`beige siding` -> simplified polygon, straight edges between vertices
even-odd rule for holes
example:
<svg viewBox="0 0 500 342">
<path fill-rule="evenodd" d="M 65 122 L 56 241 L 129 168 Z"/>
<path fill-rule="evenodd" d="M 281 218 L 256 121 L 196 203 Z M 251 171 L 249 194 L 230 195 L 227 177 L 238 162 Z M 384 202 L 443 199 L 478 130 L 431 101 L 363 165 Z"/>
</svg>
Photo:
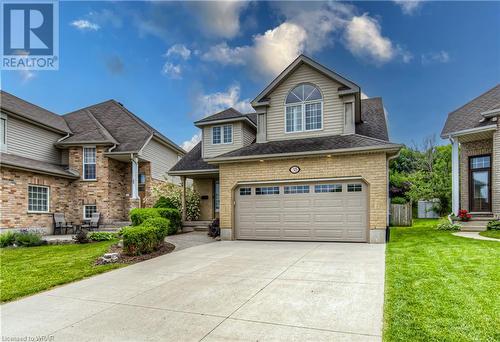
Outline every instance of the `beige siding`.
<svg viewBox="0 0 500 342">
<path fill-rule="evenodd" d="M 151 139 L 149 143 L 145 146 L 142 152 L 141 157 L 151 162 L 151 175 L 153 179 L 159 180 L 163 180 L 167 179 L 171 182 L 178 184 L 180 184 L 180 179 L 177 177 L 168 176 L 167 173 L 178 161 L 178 156 L 177 152 L 171 149 L 160 143 L 154 139 Z"/>
<path fill-rule="evenodd" d="M 497 124 L 497 131 L 494 132 L 493 139 L 492 167 L 492 210 L 494 214 L 500 216 L 500 120 Z"/>
<path fill-rule="evenodd" d="M 218 155 L 232 151 L 239 148 L 243 147 L 243 130 L 241 122 L 232 122 L 233 128 L 233 140 L 232 144 L 212 144 L 212 127 L 217 126 L 223 126 L 221 125 L 207 126 L 203 127 L 203 158 L 209 158 L 214 157 Z"/>
<path fill-rule="evenodd" d="M 7 124 L 7 152 L 28 158 L 44 161 L 57 164 L 61 162 L 60 152 L 54 145 L 63 135 L 45 129 L 27 122 L 18 119 L 8 115 Z"/>
<path fill-rule="evenodd" d="M 243 138 L 243 146 L 245 146 L 249 145 L 254 141 L 256 137 L 256 133 L 254 129 L 247 124 L 243 124 L 242 126 L 243 128 L 242 132 Z"/>
<path fill-rule="evenodd" d="M 302 65 L 271 93 L 270 98 L 270 105 L 267 110 L 267 141 L 281 140 L 339 134 L 343 134 L 343 102 L 338 94 L 338 89 L 341 85 L 323 75 L 306 65 Z M 323 129 L 319 131 L 315 131 L 295 133 L 285 133 L 285 109 L 284 105 L 285 99 L 290 90 L 299 84 L 306 82 L 316 85 L 321 90 L 323 97 Z"/>
<path fill-rule="evenodd" d="M 261 143 L 266 142 L 266 119 L 265 114 L 259 114 L 258 117 L 257 139 L 257 143 Z"/>
</svg>

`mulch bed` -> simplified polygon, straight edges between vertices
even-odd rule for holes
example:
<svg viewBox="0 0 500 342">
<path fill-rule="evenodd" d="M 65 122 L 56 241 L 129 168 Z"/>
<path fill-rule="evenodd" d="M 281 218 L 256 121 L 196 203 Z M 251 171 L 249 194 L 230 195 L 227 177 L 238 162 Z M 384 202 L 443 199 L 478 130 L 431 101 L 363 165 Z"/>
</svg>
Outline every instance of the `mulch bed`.
<svg viewBox="0 0 500 342">
<path fill-rule="evenodd" d="M 139 262 L 147 260 L 166 254 L 170 253 L 176 248 L 172 243 L 164 242 L 162 246 L 157 250 L 149 254 L 139 255 L 135 255 L 133 256 L 127 255 L 123 252 L 123 248 L 116 244 L 113 245 L 109 248 L 108 253 L 118 253 L 119 256 L 117 261 L 115 263 L 133 264 Z M 107 264 L 99 258 L 96 260 L 95 265 Z"/>
</svg>

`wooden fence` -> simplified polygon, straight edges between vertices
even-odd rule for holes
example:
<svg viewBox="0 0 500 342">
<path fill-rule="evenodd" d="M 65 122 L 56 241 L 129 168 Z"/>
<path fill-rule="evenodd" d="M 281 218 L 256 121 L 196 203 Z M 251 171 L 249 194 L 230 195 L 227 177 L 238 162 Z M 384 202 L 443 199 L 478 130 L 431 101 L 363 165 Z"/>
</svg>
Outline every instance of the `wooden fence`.
<svg viewBox="0 0 500 342">
<path fill-rule="evenodd" d="M 407 203 L 405 204 L 390 204 L 390 226 L 412 226 L 412 203 Z"/>
</svg>

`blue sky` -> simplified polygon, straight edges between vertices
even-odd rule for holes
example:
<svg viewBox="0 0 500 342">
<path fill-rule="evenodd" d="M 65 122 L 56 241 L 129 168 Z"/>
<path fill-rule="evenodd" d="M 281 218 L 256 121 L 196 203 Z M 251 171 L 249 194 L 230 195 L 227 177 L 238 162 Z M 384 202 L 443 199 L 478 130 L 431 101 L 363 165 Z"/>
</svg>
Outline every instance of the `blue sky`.
<svg viewBox="0 0 500 342">
<path fill-rule="evenodd" d="M 433 134 L 439 135 L 447 113 L 500 82 L 500 2 L 404 2 L 398 1 L 376 2 L 212 2 L 208 3 L 154 2 L 92 2 L 60 2 L 60 67 L 58 71 L 2 71 L 2 89 L 60 114 L 112 98 L 116 99 L 179 144 L 190 147 L 189 141 L 196 141 L 198 130 L 191 124 L 194 120 L 230 106 L 249 111 L 248 103 L 285 67 L 300 53 L 304 53 L 360 85 L 367 96 L 382 96 L 388 113 L 391 140 L 412 145 Z"/>
</svg>

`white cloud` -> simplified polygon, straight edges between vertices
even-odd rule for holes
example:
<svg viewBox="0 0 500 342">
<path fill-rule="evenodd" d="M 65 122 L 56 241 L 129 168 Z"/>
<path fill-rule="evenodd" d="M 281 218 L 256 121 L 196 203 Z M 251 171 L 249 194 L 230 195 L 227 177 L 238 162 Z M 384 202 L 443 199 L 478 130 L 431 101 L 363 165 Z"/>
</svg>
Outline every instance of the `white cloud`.
<svg viewBox="0 0 500 342">
<path fill-rule="evenodd" d="M 180 65 L 169 62 L 166 62 L 163 66 L 162 70 L 162 74 L 172 79 L 182 79 L 182 68 Z"/>
<path fill-rule="evenodd" d="M 395 3 L 400 6 L 403 13 L 408 15 L 412 15 L 417 12 L 420 8 L 422 4 L 422 1 L 418 0 L 394 0 Z"/>
<path fill-rule="evenodd" d="M 447 63 L 451 60 L 450 59 L 449 53 L 443 50 L 441 50 L 443 51 L 426 53 L 421 55 L 421 61 L 423 65 L 435 64 L 440 63 Z"/>
<path fill-rule="evenodd" d="M 227 43 L 225 42 L 213 46 L 208 49 L 209 50 L 201 55 L 202 59 L 208 61 L 213 61 L 218 62 L 224 65 L 241 65 L 246 64 L 247 60 L 247 56 L 249 52 L 250 48 L 249 46 L 237 47 L 233 48 L 229 47 Z"/>
<path fill-rule="evenodd" d="M 208 35 L 226 39 L 236 37 L 240 32 L 240 14 L 248 5 L 248 1 L 230 0 L 232 1 L 204 1 L 190 4 L 194 7 L 193 11 L 200 21 L 200 28 L 202 32 Z"/>
<path fill-rule="evenodd" d="M 178 56 L 184 60 L 188 60 L 190 58 L 191 54 L 191 50 L 187 48 L 184 44 L 175 44 L 169 48 L 165 54 L 165 57 Z"/>
<path fill-rule="evenodd" d="M 196 134 L 190 139 L 185 141 L 180 145 L 185 151 L 189 151 L 197 145 L 201 140 L 201 132 L 200 132 Z"/>
<path fill-rule="evenodd" d="M 250 99 L 240 99 L 240 86 L 235 84 L 231 86 L 224 92 L 218 92 L 207 94 L 202 93 L 197 95 L 194 102 L 194 116 L 197 118 L 205 117 L 216 113 L 231 107 L 243 113 L 253 112 L 253 109 L 250 104 Z"/>
<path fill-rule="evenodd" d="M 356 56 L 361 57 L 377 64 L 389 62 L 399 56 L 402 58 L 403 62 L 407 63 L 411 61 L 412 57 L 410 53 L 399 46 L 393 44 L 389 38 L 382 36 L 380 24 L 377 20 L 365 14 L 361 16 L 354 16 L 347 25 L 344 34 L 347 49 Z"/>
<path fill-rule="evenodd" d="M 99 25 L 88 20 L 82 19 L 78 19 L 80 20 L 76 20 L 70 23 L 70 25 L 80 30 L 85 31 L 96 31 L 100 29 L 100 27 Z"/>
</svg>

